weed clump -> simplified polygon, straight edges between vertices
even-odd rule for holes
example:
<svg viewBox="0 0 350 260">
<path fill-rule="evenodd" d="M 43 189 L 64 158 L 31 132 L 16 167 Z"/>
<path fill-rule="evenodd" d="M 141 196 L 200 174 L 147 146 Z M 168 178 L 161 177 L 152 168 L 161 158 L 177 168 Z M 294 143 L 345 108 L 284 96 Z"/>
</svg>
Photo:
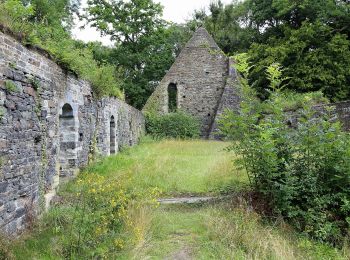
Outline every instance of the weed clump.
<svg viewBox="0 0 350 260">
<path fill-rule="evenodd" d="M 19 92 L 19 90 L 15 83 L 11 82 L 13 81 L 8 80 L 6 81 L 5 82 L 5 87 L 7 91 L 12 92 Z"/>
</svg>

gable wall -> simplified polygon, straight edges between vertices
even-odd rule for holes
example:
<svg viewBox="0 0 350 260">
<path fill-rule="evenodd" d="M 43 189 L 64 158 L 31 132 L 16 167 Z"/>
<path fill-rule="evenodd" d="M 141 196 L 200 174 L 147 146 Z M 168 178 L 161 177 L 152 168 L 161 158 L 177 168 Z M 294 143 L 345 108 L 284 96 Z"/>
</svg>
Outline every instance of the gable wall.
<svg viewBox="0 0 350 260">
<path fill-rule="evenodd" d="M 178 92 L 177 98 L 178 102 L 178 109 L 188 113 L 199 118 L 202 122 L 201 135 L 208 138 L 210 133 L 224 88 L 228 74 L 228 59 L 223 55 L 218 47 L 208 37 L 207 33 L 197 31 L 192 39 L 182 51 L 171 68 L 161 82 L 145 106 L 144 111 L 151 109 L 153 105 L 156 106 L 157 111 L 161 113 L 168 113 L 168 97 L 167 88 L 170 83 L 176 83 Z"/>
</svg>

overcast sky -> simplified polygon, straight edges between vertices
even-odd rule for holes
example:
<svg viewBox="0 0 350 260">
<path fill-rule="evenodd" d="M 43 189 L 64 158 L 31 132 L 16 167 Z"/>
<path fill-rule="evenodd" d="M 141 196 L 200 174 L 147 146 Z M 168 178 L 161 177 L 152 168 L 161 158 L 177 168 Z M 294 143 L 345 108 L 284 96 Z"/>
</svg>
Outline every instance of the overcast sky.
<svg viewBox="0 0 350 260">
<path fill-rule="evenodd" d="M 207 8 L 212 0 L 155 0 L 155 2 L 160 2 L 164 7 L 164 19 L 168 21 L 179 23 L 185 22 L 186 19 L 188 19 L 195 9 Z M 80 30 L 77 28 L 72 32 L 75 37 L 84 41 L 94 41 L 98 40 L 103 42 L 105 44 L 110 44 L 108 38 L 101 38 L 99 33 L 95 30 L 91 28 L 87 28 L 84 30 Z M 229 3 L 233 0 L 220 0 L 224 3 Z M 82 6 L 86 5 L 87 0 L 82 0 Z"/>
</svg>

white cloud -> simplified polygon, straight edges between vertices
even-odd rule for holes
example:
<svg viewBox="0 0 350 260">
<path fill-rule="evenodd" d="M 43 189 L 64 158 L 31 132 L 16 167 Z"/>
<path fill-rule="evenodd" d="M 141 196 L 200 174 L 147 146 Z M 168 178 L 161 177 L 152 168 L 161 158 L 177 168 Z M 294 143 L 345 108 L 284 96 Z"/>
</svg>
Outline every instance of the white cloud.
<svg viewBox="0 0 350 260">
<path fill-rule="evenodd" d="M 212 0 L 155 0 L 155 2 L 160 2 L 164 7 L 164 12 L 163 16 L 165 20 L 174 22 L 178 23 L 182 23 L 189 19 L 194 10 L 202 9 L 203 8 L 207 8 Z M 84 24 L 78 22 L 78 26 L 73 30 L 73 36 L 78 39 L 82 40 L 86 42 L 91 41 L 102 41 L 105 45 L 110 45 L 109 37 L 101 37 L 100 34 L 94 28 L 88 27 L 83 30 L 79 30 L 81 29 L 77 28 Z M 87 0 L 82 0 L 82 6 L 86 6 Z M 222 0 L 223 3 L 228 3 L 232 2 L 232 0 Z"/>
</svg>

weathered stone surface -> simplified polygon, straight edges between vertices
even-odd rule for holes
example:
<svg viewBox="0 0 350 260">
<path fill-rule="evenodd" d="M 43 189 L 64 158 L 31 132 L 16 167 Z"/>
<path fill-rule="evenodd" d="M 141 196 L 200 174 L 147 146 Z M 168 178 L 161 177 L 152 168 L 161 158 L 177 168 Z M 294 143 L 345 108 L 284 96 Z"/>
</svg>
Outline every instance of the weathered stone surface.
<svg viewBox="0 0 350 260">
<path fill-rule="evenodd" d="M 0 183 L 0 193 L 2 193 L 6 192 L 6 190 L 8 186 L 8 182 L 4 182 Z"/>
<path fill-rule="evenodd" d="M 228 70 L 229 75 L 225 84 L 225 88 L 220 99 L 219 104 L 210 134 L 211 139 L 212 138 L 218 139 L 222 138 L 219 131 L 218 126 L 218 122 L 223 114 L 224 114 L 225 110 L 230 109 L 228 110 L 238 111 L 240 106 L 240 95 L 238 85 L 239 87 L 238 75 L 236 70 L 234 67 L 234 62 L 231 58 L 229 59 Z"/>
<path fill-rule="evenodd" d="M 36 97 L 36 93 L 34 89 L 31 87 L 25 87 L 24 89 L 24 93 L 28 94 L 34 97 Z"/>
<path fill-rule="evenodd" d="M 136 144 L 144 131 L 144 119 L 141 112 L 131 107 L 122 101 L 114 98 L 105 98 L 99 101 L 93 98 L 92 89 L 89 83 L 67 73 L 51 60 L 34 50 L 25 48 L 10 36 L 0 33 L 0 120 L 0 232 L 15 233 L 25 228 L 26 215 L 30 212 L 38 212 L 39 202 L 39 193 L 47 199 L 51 199 L 62 178 L 72 177 L 78 168 L 87 164 L 91 149 L 97 150 L 103 155 L 108 155 L 112 152 L 119 152 L 118 148 Z M 63 120 L 63 108 L 67 103 L 72 109 L 69 122 Z M 9 91 L 6 87 L 5 81 L 11 81 L 17 90 Z M 119 120 L 115 127 L 113 132 L 110 128 L 110 121 L 112 117 Z M 95 136 L 99 141 L 95 147 L 91 147 Z"/>
<path fill-rule="evenodd" d="M 315 117 L 319 116 L 324 113 L 331 113 L 331 120 L 335 121 L 337 120 L 341 122 L 342 126 L 345 131 L 350 131 L 350 101 L 344 101 L 342 102 L 333 103 L 327 104 L 323 104 L 314 106 L 313 109 L 315 112 Z M 297 127 L 299 119 L 301 116 L 300 111 L 296 110 L 298 111 L 290 111 L 286 113 L 289 114 L 289 120 L 288 124 L 292 127 Z"/>
<path fill-rule="evenodd" d="M 343 124 L 344 129 L 348 131 L 350 131 L 350 101 L 343 101 L 345 102 L 340 102 L 330 105 L 335 107 L 335 111 L 338 117 Z"/>
</svg>

